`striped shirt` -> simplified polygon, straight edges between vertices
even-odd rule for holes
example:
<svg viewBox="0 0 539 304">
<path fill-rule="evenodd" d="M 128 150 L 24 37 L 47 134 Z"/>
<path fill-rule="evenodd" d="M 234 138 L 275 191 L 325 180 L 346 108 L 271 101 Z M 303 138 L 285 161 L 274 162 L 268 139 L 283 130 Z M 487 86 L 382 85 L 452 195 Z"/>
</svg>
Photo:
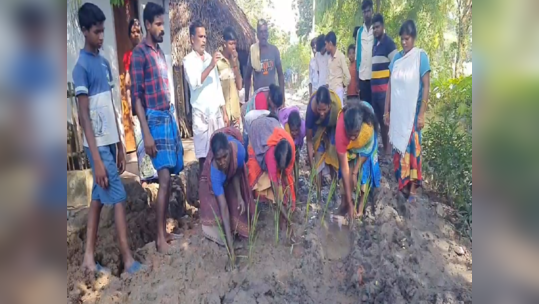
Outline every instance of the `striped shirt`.
<svg viewBox="0 0 539 304">
<path fill-rule="evenodd" d="M 135 47 L 132 53 L 130 72 L 131 78 L 132 108 L 135 109 L 135 103 L 137 98 L 141 100 L 142 105 L 144 109 L 161 110 L 169 110 L 171 103 L 170 87 L 168 73 L 168 69 L 165 56 L 159 45 L 153 46 L 148 43 L 147 40 L 143 40 L 140 44 Z"/>
<path fill-rule="evenodd" d="M 385 99 L 390 75 L 389 69 L 389 65 L 393 58 L 398 52 L 394 41 L 385 34 L 384 34 L 382 38 L 376 41 L 373 47 L 372 70 L 372 77 L 371 81 L 372 95 L 373 100 Z"/>
</svg>

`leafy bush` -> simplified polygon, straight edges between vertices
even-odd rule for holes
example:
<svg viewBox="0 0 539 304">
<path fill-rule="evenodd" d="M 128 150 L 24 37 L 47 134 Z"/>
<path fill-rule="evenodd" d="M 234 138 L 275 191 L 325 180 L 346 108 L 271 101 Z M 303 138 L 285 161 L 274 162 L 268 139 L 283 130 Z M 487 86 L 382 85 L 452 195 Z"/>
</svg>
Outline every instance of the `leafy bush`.
<svg viewBox="0 0 539 304">
<path fill-rule="evenodd" d="M 447 197 L 459 210 L 462 221 L 461 231 L 467 233 L 471 236 L 472 200 L 472 76 L 464 78 L 452 79 L 439 84 L 435 84 L 431 98 L 431 107 L 427 127 L 424 133 L 423 141 L 424 149 L 423 158 L 425 175 L 433 190 Z"/>
</svg>

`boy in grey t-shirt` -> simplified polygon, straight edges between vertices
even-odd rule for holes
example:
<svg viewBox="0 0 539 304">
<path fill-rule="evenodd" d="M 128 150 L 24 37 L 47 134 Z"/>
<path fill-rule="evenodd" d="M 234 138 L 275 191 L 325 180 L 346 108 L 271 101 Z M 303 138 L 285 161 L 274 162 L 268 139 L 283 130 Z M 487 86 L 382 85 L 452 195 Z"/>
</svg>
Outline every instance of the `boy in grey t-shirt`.
<svg viewBox="0 0 539 304">
<path fill-rule="evenodd" d="M 275 84 L 278 77 L 278 83 L 284 97 L 284 87 L 285 85 L 283 71 L 281 63 L 280 53 L 277 47 L 268 43 L 268 26 L 266 20 L 260 19 L 257 25 L 257 36 L 259 41 L 258 46 L 259 46 L 258 55 L 260 62 L 253 65 L 252 59 L 254 54 L 251 53 L 249 57 L 245 77 L 245 102 L 249 100 L 251 81 L 253 81 L 253 87 L 255 91 L 263 87 L 268 87 L 272 84 Z M 252 52 L 254 45 L 251 49 Z"/>
</svg>

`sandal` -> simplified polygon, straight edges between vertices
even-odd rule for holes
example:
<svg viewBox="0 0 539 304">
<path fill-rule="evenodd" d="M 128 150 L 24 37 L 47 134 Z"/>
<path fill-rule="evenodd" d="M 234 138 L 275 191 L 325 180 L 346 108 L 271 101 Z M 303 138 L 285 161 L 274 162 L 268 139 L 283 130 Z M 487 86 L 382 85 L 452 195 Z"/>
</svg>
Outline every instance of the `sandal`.
<svg viewBox="0 0 539 304">
<path fill-rule="evenodd" d="M 417 194 L 409 194 L 409 196 L 407 200 L 408 203 L 412 204 L 416 204 L 418 199 L 417 196 Z"/>
</svg>

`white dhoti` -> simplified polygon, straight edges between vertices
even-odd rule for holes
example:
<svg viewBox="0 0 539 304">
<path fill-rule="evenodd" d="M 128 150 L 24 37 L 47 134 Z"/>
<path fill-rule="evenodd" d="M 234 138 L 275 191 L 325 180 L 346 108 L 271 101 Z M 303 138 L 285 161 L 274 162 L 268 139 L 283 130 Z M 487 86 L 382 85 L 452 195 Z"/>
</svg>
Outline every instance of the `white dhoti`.
<svg viewBox="0 0 539 304">
<path fill-rule="evenodd" d="M 206 158 L 207 155 L 210 148 L 210 139 L 214 132 L 219 129 L 224 128 L 225 126 L 221 111 L 219 109 L 214 115 L 208 115 L 198 110 L 193 109 L 193 131 L 194 135 L 193 139 L 194 143 L 195 155 L 197 159 Z"/>
</svg>

